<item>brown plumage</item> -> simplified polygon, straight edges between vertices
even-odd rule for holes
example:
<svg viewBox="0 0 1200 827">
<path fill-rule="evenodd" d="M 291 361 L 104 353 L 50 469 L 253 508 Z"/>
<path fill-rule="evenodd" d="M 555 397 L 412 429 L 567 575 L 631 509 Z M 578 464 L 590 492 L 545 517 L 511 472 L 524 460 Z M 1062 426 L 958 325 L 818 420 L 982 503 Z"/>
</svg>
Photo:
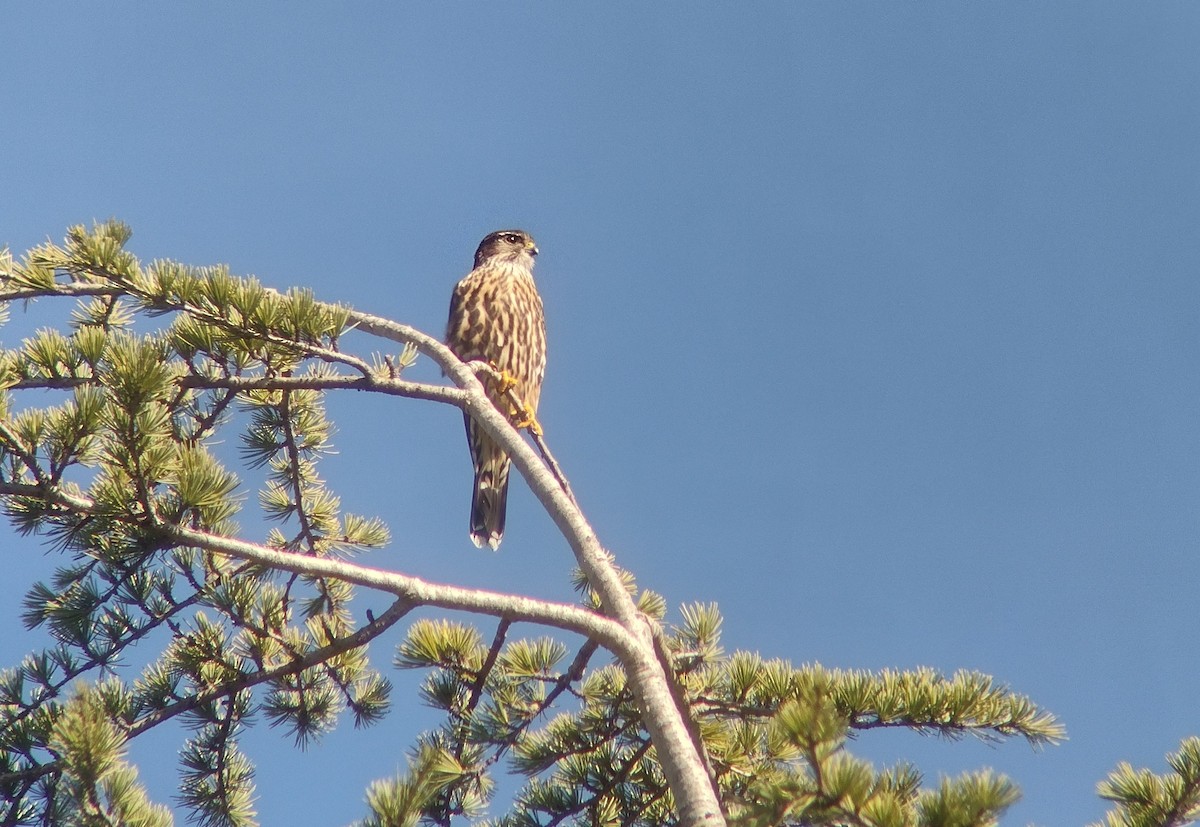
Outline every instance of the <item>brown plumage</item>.
<svg viewBox="0 0 1200 827">
<path fill-rule="evenodd" d="M 538 249 L 529 234 L 519 230 L 501 230 L 484 237 L 475 254 L 474 269 L 456 285 L 452 297 L 446 339 L 448 345 L 462 361 L 483 360 L 515 380 L 514 391 L 528 409 L 529 418 L 536 412 L 546 364 L 546 346 L 543 307 L 531 272 Z M 470 522 L 470 536 L 476 547 L 498 548 L 504 532 L 510 460 L 506 453 L 466 416 L 466 431 L 475 473 Z M 491 401 L 515 423 L 525 418 L 524 412 L 513 411 L 511 403 L 498 394 L 494 382 L 485 383 Z"/>
</svg>

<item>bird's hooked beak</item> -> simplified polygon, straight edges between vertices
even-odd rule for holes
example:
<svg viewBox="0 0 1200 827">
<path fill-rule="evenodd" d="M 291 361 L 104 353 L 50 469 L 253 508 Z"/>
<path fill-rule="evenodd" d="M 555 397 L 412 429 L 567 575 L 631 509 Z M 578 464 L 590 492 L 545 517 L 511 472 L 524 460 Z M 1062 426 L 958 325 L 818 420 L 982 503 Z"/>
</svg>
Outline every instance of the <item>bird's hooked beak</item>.
<svg viewBox="0 0 1200 827">
<path fill-rule="evenodd" d="M 535 257 L 540 253 L 536 245 L 532 240 L 528 240 L 525 244 L 525 249 L 531 256 Z"/>
</svg>

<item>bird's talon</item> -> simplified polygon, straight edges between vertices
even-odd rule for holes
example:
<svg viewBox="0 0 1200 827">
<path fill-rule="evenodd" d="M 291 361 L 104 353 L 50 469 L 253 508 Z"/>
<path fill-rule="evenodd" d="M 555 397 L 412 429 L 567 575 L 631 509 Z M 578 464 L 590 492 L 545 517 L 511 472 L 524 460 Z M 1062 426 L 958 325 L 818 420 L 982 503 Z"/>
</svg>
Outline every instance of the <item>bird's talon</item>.
<svg viewBox="0 0 1200 827">
<path fill-rule="evenodd" d="M 520 418 L 515 420 L 513 424 L 518 430 L 527 429 L 533 434 L 539 437 L 543 435 L 543 431 L 533 412 L 529 406 L 524 406 L 523 409 L 514 412 L 514 416 L 519 416 Z"/>
<path fill-rule="evenodd" d="M 500 375 L 494 381 L 497 394 L 503 395 L 518 384 L 517 379 L 510 373 L 506 370 L 497 369 L 496 372 Z"/>
</svg>

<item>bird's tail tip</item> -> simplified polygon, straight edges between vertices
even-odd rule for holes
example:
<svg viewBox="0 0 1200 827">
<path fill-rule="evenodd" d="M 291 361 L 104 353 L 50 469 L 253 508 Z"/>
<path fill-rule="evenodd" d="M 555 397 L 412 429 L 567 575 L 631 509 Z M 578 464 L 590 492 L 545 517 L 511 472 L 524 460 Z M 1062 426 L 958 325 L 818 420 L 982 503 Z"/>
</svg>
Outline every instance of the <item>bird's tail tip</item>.
<svg viewBox="0 0 1200 827">
<path fill-rule="evenodd" d="M 476 471 L 475 484 L 472 499 L 470 523 L 470 537 L 476 547 L 482 548 L 486 545 L 493 550 L 498 549 L 505 531 L 507 494 L 508 490 L 508 462 L 506 458 L 501 464 L 486 463 Z"/>
<path fill-rule="evenodd" d="M 486 546 L 494 551 L 498 549 L 502 539 L 503 534 L 496 532 L 489 532 L 485 530 L 472 530 L 469 535 L 472 542 L 477 548 L 483 548 Z"/>
</svg>

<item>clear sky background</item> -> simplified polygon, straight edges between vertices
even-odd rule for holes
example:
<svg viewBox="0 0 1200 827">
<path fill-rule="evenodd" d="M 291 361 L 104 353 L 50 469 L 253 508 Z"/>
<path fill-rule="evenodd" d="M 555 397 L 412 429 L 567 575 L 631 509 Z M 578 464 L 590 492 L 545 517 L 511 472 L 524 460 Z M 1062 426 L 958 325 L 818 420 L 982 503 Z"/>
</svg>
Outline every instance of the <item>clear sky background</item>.
<svg viewBox="0 0 1200 827">
<path fill-rule="evenodd" d="M 980 669 L 1062 716 L 1071 740 L 1047 751 L 867 732 L 851 748 L 879 764 L 914 759 L 930 779 L 988 765 L 1011 775 L 1026 791 L 1005 824 L 1082 825 L 1105 811 L 1093 788 L 1120 760 L 1162 771 L 1164 754 L 1200 728 L 1200 622 L 1196 608 L 1200 499 L 1200 5 L 1190 2 L 653 4 L 160 4 L 7 3 L 0 7 L 0 241 L 18 253 L 75 223 L 116 216 L 133 225 L 135 254 L 217 264 L 441 333 L 452 287 L 488 230 L 519 225 L 535 235 L 551 345 L 541 419 L 587 513 L 620 562 L 670 602 L 717 601 L 726 616 L 725 646 L 830 667 Z M 499 555 L 476 551 L 466 539 L 470 469 L 457 411 L 429 404 L 351 396 L 332 401 L 340 453 L 324 469 L 350 510 L 385 517 L 396 539 L 366 562 L 431 578 L 570 600 L 571 554 L 521 482 L 514 483 L 507 535 Z M 263 824 L 344 824 L 363 815 L 364 786 L 403 765 L 403 747 L 433 719 L 413 702 L 417 676 L 391 671 L 386 645 L 375 658 L 397 684 L 395 713 L 372 731 L 342 730 L 300 755 L 285 734 L 260 724 L 245 742 L 257 765 Z M 55 565 L 36 544 L 4 534 L 0 548 L 0 661 L 12 665 L 36 640 L 17 636 L 20 594 Z M 170 801 L 181 732 L 161 730 L 134 751 L 154 797 Z M 12 345 L 35 324 L 33 311 L 0 333 Z"/>
</svg>

